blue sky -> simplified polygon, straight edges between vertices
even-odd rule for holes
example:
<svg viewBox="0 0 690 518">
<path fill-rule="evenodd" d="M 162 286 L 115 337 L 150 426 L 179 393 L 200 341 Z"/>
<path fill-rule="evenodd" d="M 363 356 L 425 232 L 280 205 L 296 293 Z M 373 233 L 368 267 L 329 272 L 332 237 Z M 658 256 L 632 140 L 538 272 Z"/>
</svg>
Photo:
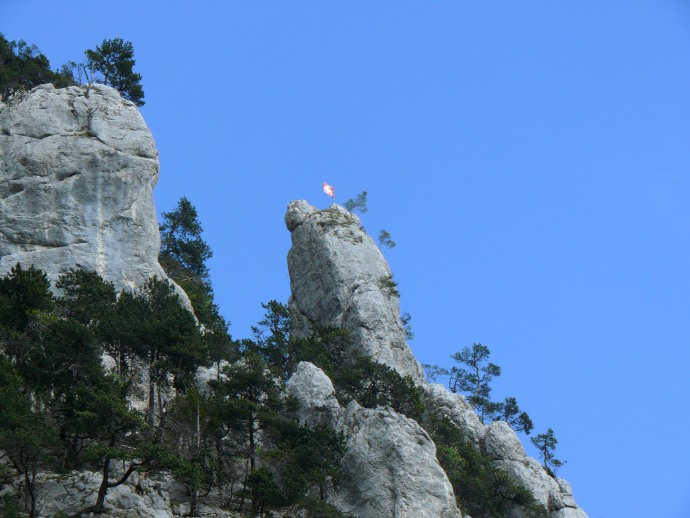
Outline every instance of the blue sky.
<svg viewBox="0 0 690 518">
<path fill-rule="evenodd" d="M 361 220 L 370 234 L 386 228 L 399 246 L 385 252 L 400 289 L 402 309 L 412 314 L 413 350 L 420 362 L 451 366 L 450 354 L 478 341 L 488 346 L 504 374 L 493 384 L 495 397 L 515 396 L 541 432 L 552 426 L 558 439 L 557 457 L 569 461 L 558 473 L 571 482 L 576 500 L 592 518 L 690 517 L 689 471 L 690 387 L 690 209 L 690 3 L 677 1 L 439 2 L 378 1 L 326 2 L 142 2 L 92 3 L 0 0 L 0 30 L 7 38 L 36 43 L 55 67 L 112 37 L 132 41 L 146 96 L 142 113 L 153 133 L 161 158 L 160 182 L 154 193 L 158 211 L 171 210 L 183 194 L 196 206 L 214 254 L 210 266 L 217 299 L 235 337 L 244 337 L 262 314 L 260 303 L 273 298 L 286 302 L 290 290 L 285 258 L 291 242 L 282 218 L 289 200 L 304 199 L 322 209 L 331 201 L 319 191 L 323 180 L 333 185 L 339 203 L 367 189 L 369 212 Z"/>
</svg>

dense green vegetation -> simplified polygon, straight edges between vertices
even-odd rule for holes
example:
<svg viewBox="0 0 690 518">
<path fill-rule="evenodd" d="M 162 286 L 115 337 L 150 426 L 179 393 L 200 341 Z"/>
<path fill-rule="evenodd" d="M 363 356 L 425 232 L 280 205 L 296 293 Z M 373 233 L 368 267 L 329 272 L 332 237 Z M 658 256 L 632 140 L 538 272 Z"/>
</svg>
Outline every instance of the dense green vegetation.
<svg viewBox="0 0 690 518">
<path fill-rule="evenodd" d="M 121 484 L 135 471 L 170 470 L 188 489 L 192 514 L 196 511 L 200 495 L 219 488 L 229 494 L 227 504 L 251 515 L 263 516 L 268 510 L 298 505 L 337 515 L 323 500 L 327 486 L 337 479 L 343 440 L 329 428 L 306 429 L 296 422 L 290 401 L 281 396 L 285 380 L 286 358 L 276 353 L 278 340 L 266 319 L 257 328 L 257 339 L 236 343 L 224 337 L 229 346 L 223 351 L 224 369 L 205 386 L 199 386 L 194 376 L 199 366 L 209 366 L 209 343 L 192 317 L 182 306 L 171 284 L 153 278 L 135 293 L 118 293 L 95 273 L 75 269 L 59 277 L 60 296 L 53 297 L 45 273 L 17 265 L 0 282 L 0 446 L 16 475 L 22 477 L 26 495 L 15 503 L 26 500 L 28 516 L 36 516 L 35 479 L 38 470 L 65 472 L 78 468 L 102 472 L 102 482 L 88 511 L 100 512 L 106 508 L 108 490 Z M 144 373 L 146 398 L 143 408 L 133 408 L 130 402 Z M 116 480 L 112 478 L 114 461 L 126 468 Z M 113 358 L 108 369 L 103 368 L 103 351 Z"/>
<path fill-rule="evenodd" d="M 23 41 L 9 41 L 0 33 L 0 100 L 3 101 L 16 92 L 28 90 L 42 84 L 51 83 L 58 88 L 73 85 L 100 83 L 114 87 L 121 93 L 122 97 L 131 101 L 138 106 L 144 105 L 144 92 L 140 83 L 141 75 L 132 71 L 135 64 L 133 47 L 131 43 L 118 38 L 103 41 L 95 50 L 85 50 L 85 61 L 79 63 L 71 61 L 61 66 L 59 70 L 51 70 L 49 61 L 35 45 L 30 45 Z"/>
<path fill-rule="evenodd" d="M 505 516 L 508 510 L 517 506 L 522 507 L 527 517 L 539 518 L 546 516 L 546 512 L 528 491 L 514 484 L 505 473 L 495 466 L 473 446 L 458 428 L 426 402 L 421 388 L 415 385 L 411 378 L 401 376 L 395 370 L 354 353 L 347 332 L 335 328 L 314 326 L 311 335 L 305 339 L 294 339 L 289 336 L 289 326 L 285 322 L 288 317 L 288 310 L 284 305 L 273 301 L 266 306 L 268 311 L 265 322 L 283 321 L 282 325 L 274 326 L 273 342 L 284 344 L 288 354 L 288 365 L 295 365 L 301 361 L 309 361 L 323 370 L 333 382 L 338 400 L 343 406 L 353 399 L 365 407 L 389 406 L 398 412 L 419 422 L 430 435 L 436 444 L 439 462 L 446 472 L 454 488 L 457 500 L 464 512 L 478 518 Z"/>
<path fill-rule="evenodd" d="M 51 71 L 48 60 L 35 45 L 30 45 L 22 40 L 16 41 L 9 41 L 0 33 L 0 101 L 4 101 L 15 92 L 21 90 L 28 90 L 36 86 L 46 83 L 53 83 L 57 88 L 74 84 L 71 73 L 66 68 L 60 71 Z"/>
</svg>

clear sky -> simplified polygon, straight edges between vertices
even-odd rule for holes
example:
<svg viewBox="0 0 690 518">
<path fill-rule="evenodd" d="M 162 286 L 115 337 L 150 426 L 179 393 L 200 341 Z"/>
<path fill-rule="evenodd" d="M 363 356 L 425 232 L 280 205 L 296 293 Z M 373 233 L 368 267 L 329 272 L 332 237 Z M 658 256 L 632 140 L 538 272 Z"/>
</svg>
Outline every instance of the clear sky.
<svg viewBox="0 0 690 518">
<path fill-rule="evenodd" d="M 154 193 L 158 211 L 172 210 L 181 196 L 187 196 L 197 208 L 214 256 L 209 266 L 218 301 L 235 337 L 246 337 L 263 312 L 259 304 L 273 298 L 286 302 L 290 291 L 285 258 L 291 243 L 282 219 L 289 200 L 304 199 L 322 209 L 331 201 L 320 191 L 323 180 L 333 185 L 339 203 L 367 189 L 369 212 L 361 218 L 370 234 L 386 228 L 398 245 L 385 253 L 400 288 L 402 309 L 412 315 L 414 353 L 421 362 L 451 366 L 451 354 L 476 341 L 488 346 L 504 373 L 495 383 L 495 397 L 515 396 L 541 432 L 552 426 L 558 439 L 557 457 L 569 461 L 558 473 L 571 482 L 577 502 L 593 518 L 690 517 L 690 289 L 690 3 L 678 1 L 382 1 L 200 2 L 162 1 L 74 2 L 0 0 L 0 30 L 7 38 L 36 43 L 55 67 L 112 37 L 132 41 L 146 97 L 142 113 L 154 135 L 161 159 L 160 181 Z"/>
</svg>

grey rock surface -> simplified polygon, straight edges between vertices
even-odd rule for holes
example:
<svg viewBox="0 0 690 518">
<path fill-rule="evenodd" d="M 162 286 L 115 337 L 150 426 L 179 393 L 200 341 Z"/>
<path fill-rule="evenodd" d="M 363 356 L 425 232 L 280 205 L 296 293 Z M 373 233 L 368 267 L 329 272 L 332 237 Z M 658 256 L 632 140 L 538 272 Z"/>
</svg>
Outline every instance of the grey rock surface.
<svg viewBox="0 0 690 518">
<path fill-rule="evenodd" d="M 407 346 L 399 314 L 398 300 L 384 288 L 379 280 L 390 277 L 390 271 L 378 248 L 361 227 L 359 218 L 336 205 L 319 211 L 304 201 L 294 201 L 289 204 L 285 219 L 292 241 L 288 262 L 292 293 L 290 306 L 294 335 L 306 336 L 312 324 L 331 325 L 348 330 L 357 354 L 362 354 L 412 377 L 423 388 L 427 407 L 431 411 L 448 417 L 475 447 L 508 473 L 516 484 L 529 489 L 554 518 L 581 518 L 587 515 L 575 505 L 568 482 L 552 479 L 535 459 L 528 457 L 519 439 L 506 423 L 496 422 L 485 426 L 463 396 L 451 393 L 441 385 L 423 383 L 422 370 Z M 398 503 L 405 513 L 422 513 L 414 506 L 425 500 L 399 497 L 411 488 L 416 492 L 419 484 L 414 480 L 426 480 L 424 487 L 432 487 L 430 479 L 435 479 L 433 463 L 425 461 L 417 466 L 407 466 L 407 453 L 421 448 L 413 454 L 422 459 L 426 453 L 422 444 L 434 445 L 418 424 L 385 408 L 364 409 L 356 405 L 345 410 L 326 406 L 333 391 L 332 384 L 319 369 L 310 365 L 291 380 L 291 394 L 297 396 L 302 405 L 302 420 L 309 423 L 328 421 L 323 415 L 332 416 L 341 413 L 339 425 L 348 439 L 347 475 L 339 506 L 357 516 L 409 516 L 395 514 Z M 436 485 L 434 490 L 427 489 L 435 501 L 441 501 L 443 492 Z M 399 476 L 395 466 L 405 465 L 412 477 Z M 521 516 L 521 509 L 515 509 L 514 515 Z"/>
<path fill-rule="evenodd" d="M 339 427 L 346 437 L 346 452 L 344 460 L 345 476 L 334 501 L 339 508 L 359 518 L 376 518 L 386 516 L 405 518 L 458 518 L 462 516 L 456 504 L 452 487 L 436 458 L 436 447 L 428 435 L 415 421 L 397 413 L 388 407 L 372 409 L 361 408 L 355 401 L 348 405 Z"/>
<path fill-rule="evenodd" d="M 4 274 L 18 262 L 26 267 L 33 265 L 46 271 L 53 284 L 61 273 L 77 266 L 96 271 L 118 289 L 134 289 L 152 276 L 167 277 L 158 263 L 160 240 L 152 192 L 158 178 L 158 156 L 151 134 L 134 104 L 121 98 L 117 90 L 101 85 L 56 89 L 49 83 L 12 98 L 0 106 L 0 274 Z M 176 288 L 186 307 L 192 308 L 183 290 Z"/>
<path fill-rule="evenodd" d="M 109 490 L 105 500 L 109 516 L 130 517 L 172 518 L 176 514 L 172 510 L 185 501 L 184 490 L 175 484 L 166 476 L 145 477 L 134 473 L 126 483 Z M 100 474 L 88 471 L 80 471 L 65 476 L 49 473 L 40 473 L 36 479 L 38 517 L 53 517 L 60 511 L 72 514 L 94 504 L 101 480 Z M 175 495 L 180 501 L 174 500 Z"/>
<path fill-rule="evenodd" d="M 288 254 L 288 265 L 292 295 L 289 302 L 295 334 L 300 337 L 308 334 L 312 323 L 335 326 L 349 331 L 356 353 L 365 355 L 396 370 L 403 376 L 410 376 L 418 383 L 423 383 L 423 372 L 407 345 L 401 321 L 398 298 L 383 283 L 392 277 L 388 265 L 374 242 L 361 227 L 359 218 L 335 204 L 321 212 L 304 201 L 294 201 L 289 204 L 285 219 L 287 228 L 291 231 L 292 246 Z"/>
<path fill-rule="evenodd" d="M 189 512 L 189 499 L 185 487 L 177 483 L 169 473 L 141 474 L 134 472 L 124 484 L 109 489 L 105 501 L 106 513 L 98 515 L 93 513 L 82 513 L 82 518 L 94 518 L 101 516 L 124 518 L 169 518 L 187 516 Z M 68 473 L 38 472 L 36 479 L 36 518 L 52 518 L 61 512 L 72 515 L 94 504 L 101 481 L 101 473 L 89 471 L 75 471 Z M 212 505 L 202 504 L 198 516 L 210 518 L 239 518 L 240 514 L 221 509 L 215 505 L 221 502 L 220 494 L 212 494 L 208 499 Z M 18 477 L 11 483 L 4 486 L 0 492 L 0 497 L 14 495 L 22 486 L 22 478 Z"/>
<path fill-rule="evenodd" d="M 425 398 L 428 406 L 446 417 L 463 431 L 465 437 L 473 443 L 478 449 L 483 442 L 486 431 L 484 426 L 478 416 L 462 395 L 451 393 L 443 386 L 439 384 L 428 384 L 423 387 L 425 394 Z"/>
<path fill-rule="evenodd" d="M 498 421 L 484 425 L 474 411 L 461 395 L 451 393 L 437 383 L 424 386 L 427 405 L 439 413 L 449 418 L 479 450 L 507 473 L 516 484 L 529 490 L 535 497 L 549 512 L 550 518 L 583 518 L 587 515 L 578 507 L 572 496 L 570 485 L 564 479 L 555 479 L 548 474 L 537 460 L 527 456 L 520 440 L 507 423 Z M 516 509 L 514 515 L 520 516 L 520 510 Z"/>
<path fill-rule="evenodd" d="M 525 458 L 526 454 L 522 444 L 515 433 L 506 422 L 497 421 L 489 424 L 486 428 L 486 433 L 484 439 L 484 452 L 490 459 L 511 460 L 519 461 Z"/>
<path fill-rule="evenodd" d="M 343 412 L 336 398 L 334 388 L 331 381 L 321 369 L 308 362 L 300 362 L 295 371 L 288 381 L 286 389 L 287 394 L 295 398 L 299 404 L 299 423 L 312 427 L 322 425 L 335 426 Z"/>
<path fill-rule="evenodd" d="M 300 420 L 310 426 L 321 424 L 329 425 L 343 434 L 346 442 L 346 451 L 342 466 L 344 473 L 337 490 L 328 499 L 341 510 L 360 518 L 391 516 L 402 518 L 460 518 L 461 514 L 456 505 L 452 487 L 436 458 L 435 446 L 425 431 L 414 421 L 388 408 L 365 409 L 353 401 L 343 410 L 336 399 L 331 381 L 322 371 L 311 363 L 301 362 L 287 384 L 287 392 L 300 403 Z"/>
</svg>

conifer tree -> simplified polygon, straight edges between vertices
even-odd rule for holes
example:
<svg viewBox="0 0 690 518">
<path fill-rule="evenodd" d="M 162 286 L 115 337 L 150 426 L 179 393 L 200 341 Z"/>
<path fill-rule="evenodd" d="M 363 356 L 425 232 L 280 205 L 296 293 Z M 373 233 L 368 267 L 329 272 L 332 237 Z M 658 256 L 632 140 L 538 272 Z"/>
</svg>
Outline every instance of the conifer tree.
<svg viewBox="0 0 690 518">
<path fill-rule="evenodd" d="M 85 68 L 92 76 L 89 82 L 99 82 L 116 88 L 124 98 L 131 101 L 138 106 L 144 106 L 144 92 L 140 83 L 141 75 L 132 71 L 135 64 L 133 47 L 132 43 L 119 38 L 109 40 L 105 40 L 94 50 L 85 50 L 86 61 Z"/>
<path fill-rule="evenodd" d="M 27 496 L 29 517 L 36 516 L 36 501 L 35 480 L 38 469 L 46 464 L 55 454 L 58 444 L 57 432 L 45 412 L 41 410 L 33 409 L 31 399 L 20 375 L 7 359 L 0 355 L 0 449 L 23 480 Z"/>
<path fill-rule="evenodd" d="M 551 476 L 555 478 L 557 469 L 563 466 L 566 462 L 555 458 L 555 449 L 558 442 L 552 429 L 548 428 L 546 432 L 530 439 L 531 441 L 540 452 L 543 462 L 543 467 Z"/>
<path fill-rule="evenodd" d="M 352 214 L 356 210 L 363 214 L 368 211 L 367 204 L 367 191 L 363 191 L 354 199 L 348 199 L 344 204 L 343 202 L 343 207 L 347 210 Z"/>
<path fill-rule="evenodd" d="M 219 313 L 219 310 L 213 299 L 213 292 L 210 281 L 208 268 L 206 263 L 212 256 L 211 248 L 202 238 L 203 229 L 199 221 L 196 209 L 186 197 L 182 197 L 174 211 L 162 213 L 163 222 L 160 226 L 161 240 L 161 248 L 158 260 L 168 276 L 181 286 L 190 298 L 196 317 L 204 326 L 218 330 L 227 329 L 228 325 Z"/>
<path fill-rule="evenodd" d="M 9 96 L 20 90 L 29 90 L 34 87 L 46 83 L 53 83 L 57 88 L 74 84 L 72 76 L 68 71 L 54 72 L 50 69 L 49 61 L 39 50 L 35 45 L 29 45 L 24 40 L 14 41 L 8 41 L 0 32 L 0 101 L 6 101 Z"/>
</svg>

